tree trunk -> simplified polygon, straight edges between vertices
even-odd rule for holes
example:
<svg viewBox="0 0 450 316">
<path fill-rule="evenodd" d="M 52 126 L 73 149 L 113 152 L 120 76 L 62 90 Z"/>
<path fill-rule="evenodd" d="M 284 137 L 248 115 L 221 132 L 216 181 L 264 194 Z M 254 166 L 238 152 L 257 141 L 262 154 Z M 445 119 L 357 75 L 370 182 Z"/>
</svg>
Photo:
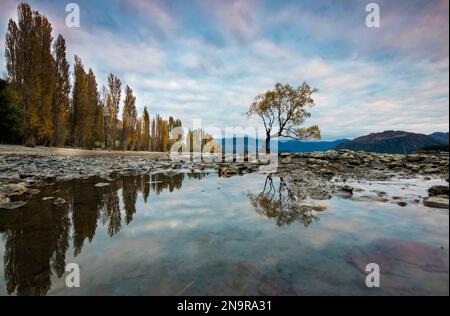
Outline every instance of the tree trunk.
<svg viewBox="0 0 450 316">
<path fill-rule="evenodd" d="M 270 148 L 270 143 L 271 137 L 270 133 L 267 133 L 266 138 L 266 154 L 270 154 L 271 153 Z"/>
</svg>

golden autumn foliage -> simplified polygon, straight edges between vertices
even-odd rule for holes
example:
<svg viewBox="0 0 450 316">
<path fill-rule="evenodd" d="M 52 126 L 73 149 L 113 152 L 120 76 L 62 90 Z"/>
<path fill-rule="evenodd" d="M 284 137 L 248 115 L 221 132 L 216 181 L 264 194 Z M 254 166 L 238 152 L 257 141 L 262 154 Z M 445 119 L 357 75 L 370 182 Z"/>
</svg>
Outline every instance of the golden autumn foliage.
<svg viewBox="0 0 450 316">
<path fill-rule="evenodd" d="M 24 131 L 25 142 L 33 145 L 37 142 L 48 146 L 53 140 L 53 128 L 52 111 L 55 106 L 54 101 L 54 94 L 57 87 L 56 82 L 57 68 L 55 59 L 51 53 L 52 43 L 52 26 L 46 17 L 35 11 L 27 4 L 19 4 L 18 9 L 18 23 L 10 19 L 6 37 L 6 49 L 5 54 L 8 79 L 20 97 L 19 103 L 22 109 L 23 117 L 22 127 Z"/>
<path fill-rule="evenodd" d="M 257 96 L 251 105 L 247 114 L 249 117 L 255 115 L 262 119 L 266 132 L 266 151 L 270 153 L 270 140 L 274 137 L 281 137 L 302 140 L 313 138 L 317 139 L 321 138 L 320 130 L 318 126 L 314 125 L 307 128 L 301 127 L 311 115 L 308 109 L 315 105 L 313 95 L 319 91 L 311 87 L 305 82 L 297 88 L 294 88 L 288 84 L 277 83 L 273 89 Z"/>
<path fill-rule="evenodd" d="M 180 140 L 182 136 L 171 137 L 172 131 L 182 126 L 181 121 L 170 117 L 167 121 L 157 114 L 151 122 L 147 106 L 139 118 L 137 113 L 136 98 L 131 87 L 125 86 L 123 101 L 122 98 L 122 81 L 112 73 L 107 77 L 107 85 L 99 94 L 97 80 L 92 68 L 85 68 L 81 58 L 75 55 L 72 74 L 67 60 L 66 41 L 62 35 L 58 35 L 55 41 L 52 35 L 52 25 L 45 16 L 34 10 L 27 4 L 20 4 L 17 9 L 18 17 L 17 22 L 11 19 L 8 25 L 5 43 L 6 49 L 5 53 L 7 74 L 7 80 L 4 84 L 8 91 L 8 96 L 3 103 L 1 110 L 8 114 L 8 120 L 1 121 L 6 130 L 3 139 L 17 142 L 19 138 L 25 145 L 66 146 L 130 150 L 145 150 L 167 152 L 174 143 Z M 118 117 L 122 101 L 123 103 L 121 121 Z M 16 122 L 12 128 L 10 122 Z"/>
</svg>

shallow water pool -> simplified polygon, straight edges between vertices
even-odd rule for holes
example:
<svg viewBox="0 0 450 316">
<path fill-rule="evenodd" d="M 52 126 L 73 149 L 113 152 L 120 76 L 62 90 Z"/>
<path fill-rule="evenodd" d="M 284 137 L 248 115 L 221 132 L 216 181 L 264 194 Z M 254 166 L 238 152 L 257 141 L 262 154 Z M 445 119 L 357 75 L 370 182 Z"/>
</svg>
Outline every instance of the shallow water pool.
<svg viewBox="0 0 450 316">
<path fill-rule="evenodd" d="M 124 177 L 103 187 L 94 187 L 100 180 L 94 179 L 44 187 L 24 209 L 0 212 L 0 254 L 4 262 L 0 266 L 0 295 L 7 295 L 449 295 L 449 227 L 448 210 L 429 209 L 421 204 L 408 203 L 405 208 L 390 202 L 337 198 L 321 201 L 308 200 L 299 201 L 280 179 L 267 179 L 265 175 L 255 174 L 224 179 L 215 174 L 186 173 Z M 404 180 L 381 183 L 354 183 L 366 196 L 381 191 L 392 196 L 401 194 L 413 200 L 425 195 L 426 188 L 441 181 Z M 380 288 L 367 288 L 366 283 L 365 265 L 372 262 L 379 264 L 381 272 Z M 73 262 L 80 266 L 80 288 L 67 288 L 65 266 Z M 54 204 L 56 198 L 63 198 L 67 203 L 60 205 Z"/>
</svg>

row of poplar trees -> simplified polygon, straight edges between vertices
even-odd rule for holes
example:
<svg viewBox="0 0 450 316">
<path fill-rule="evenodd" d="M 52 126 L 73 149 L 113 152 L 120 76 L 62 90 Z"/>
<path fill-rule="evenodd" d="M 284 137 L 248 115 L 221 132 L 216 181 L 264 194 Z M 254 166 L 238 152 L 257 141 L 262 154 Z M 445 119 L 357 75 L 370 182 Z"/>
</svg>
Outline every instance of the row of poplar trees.
<svg viewBox="0 0 450 316">
<path fill-rule="evenodd" d="M 59 34 L 55 41 L 52 36 L 52 25 L 45 16 L 34 10 L 27 4 L 22 3 L 18 7 L 18 23 L 10 19 L 6 37 L 6 59 L 8 96 L 20 116 L 20 139 L 25 145 L 66 146 L 89 148 L 102 147 L 110 149 L 168 151 L 172 142 L 169 136 L 172 129 L 181 126 L 181 121 L 171 118 L 165 121 L 158 115 L 151 121 L 146 107 L 141 117 L 137 116 L 136 99 L 131 88 L 127 85 L 122 92 L 122 82 L 117 76 L 109 74 L 107 86 L 99 91 L 96 78 L 92 69 L 86 70 L 80 58 L 75 55 L 72 78 L 66 52 L 66 43 L 64 37 Z M 124 95 L 122 121 L 119 120 L 119 112 L 123 91 Z"/>
</svg>

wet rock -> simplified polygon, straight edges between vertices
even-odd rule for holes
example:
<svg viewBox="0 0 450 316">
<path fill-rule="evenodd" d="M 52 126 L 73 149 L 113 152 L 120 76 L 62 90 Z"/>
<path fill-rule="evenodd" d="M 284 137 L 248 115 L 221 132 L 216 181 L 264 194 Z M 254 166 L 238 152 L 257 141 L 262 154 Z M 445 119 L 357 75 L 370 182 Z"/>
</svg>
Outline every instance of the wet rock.
<svg viewBox="0 0 450 316">
<path fill-rule="evenodd" d="M 108 176 L 108 177 L 112 179 L 116 179 L 120 177 L 120 172 L 114 171 L 112 172 L 110 172 Z"/>
<path fill-rule="evenodd" d="M 12 183 L 8 184 L 0 185 L 0 209 L 8 209 L 10 210 L 19 208 L 25 206 L 31 198 L 33 194 L 38 194 L 39 190 L 28 189 L 26 183 L 22 182 L 23 183 Z"/>
<path fill-rule="evenodd" d="M 398 204 L 396 205 L 398 205 L 402 207 L 405 207 L 409 204 L 407 202 L 401 201 L 396 203 Z"/>
<path fill-rule="evenodd" d="M 407 165 L 406 168 L 408 168 L 411 172 L 418 173 L 420 171 L 421 167 L 416 165 Z"/>
<path fill-rule="evenodd" d="M 0 193 L 0 210 L 14 210 L 22 207 L 26 205 L 28 201 L 24 200 L 20 201 L 14 201 L 9 197 L 6 196 L 2 193 Z M 12 192 L 8 190 L 7 190 L 4 190 L 10 193 Z"/>
<path fill-rule="evenodd" d="M 428 189 L 428 193 L 430 197 L 435 196 L 449 196 L 449 187 L 447 186 L 433 186 Z"/>
<path fill-rule="evenodd" d="M 435 196 L 431 197 L 425 198 L 423 202 L 425 206 L 433 208 L 448 209 L 449 209 L 449 197 L 441 196 Z"/>
<path fill-rule="evenodd" d="M 352 198 L 353 201 L 360 202 L 376 202 L 385 203 L 389 201 L 387 198 L 379 197 L 381 196 L 377 196 L 363 195 L 365 196 L 361 196 Z"/>
<path fill-rule="evenodd" d="M 436 174 L 440 173 L 440 169 L 438 168 L 437 168 L 431 167 L 433 168 L 428 168 L 423 170 L 423 173 L 426 174 Z"/>
<path fill-rule="evenodd" d="M 280 154 L 279 155 L 280 158 L 286 158 L 291 157 L 294 155 L 290 153 L 282 153 Z"/>
<path fill-rule="evenodd" d="M 24 179 L 31 178 L 35 175 L 29 174 L 20 174 L 19 177 L 20 179 Z"/>
<path fill-rule="evenodd" d="M 94 185 L 95 187 L 100 188 L 110 186 L 110 183 L 98 183 Z"/>
<path fill-rule="evenodd" d="M 67 203 L 64 199 L 60 198 L 57 198 L 53 203 L 53 204 L 58 206 L 63 205 Z"/>
<path fill-rule="evenodd" d="M 403 167 L 404 165 L 402 161 L 395 161 L 397 162 L 393 162 L 388 164 L 388 168 L 393 169 L 399 169 Z"/>
<path fill-rule="evenodd" d="M 10 203 L 10 199 L 1 194 L 0 195 L 0 208 L 2 208 L 2 206 L 7 204 Z"/>
<path fill-rule="evenodd" d="M 387 192 L 376 190 L 371 191 L 375 193 L 380 197 L 384 197 L 388 195 Z"/>
<path fill-rule="evenodd" d="M 28 189 L 26 183 L 21 182 L 23 183 L 13 184 L 8 184 L 0 186 L 0 193 L 4 196 L 9 197 L 20 196 L 26 193 L 27 193 Z"/>
<path fill-rule="evenodd" d="M 319 188 L 312 188 L 308 190 L 308 194 L 311 199 L 316 200 L 327 200 L 332 198 L 331 194 L 330 193 Z"/>
<path fill-rule="evenodd" d="M 425 160 L 425 157 L 420 155 L 409 155 L 405 157 L 404 160 L 408 162 L 415 163 L 421 162 Z"/>
<path fill-rule="evenodd" d="M 55 181 L 57 177 L 56 176 L 51 174 L 47 174 L 46 176 L 45 174 L 45 180 L 49 182 L 54 181 Z"/>
<path fill-rule="evenodd" d="M 346 185 L 344 186 L 339 188 L 339 191 L 352 195 L 354 190 L 354 188 L 350 186 Z"/>
<path fill-rule="evenodd" d="M 77 177 L 77 176 L 70 174 L 71 175 L 66 175 L 57 177 L 57 182 L 67 182 L 72 181 L 78 178 Z"/>
<path fill-rule="evenodd" d="M 31 194 L 32 195 L 38 195 L 40 192 L 40 190 L 36 189 L 28 189 L 27 193 Z"/>
<path fill-rule="evenodd" d="M 219 169 L 219 176 L 224 177 L 231 177 L 237 175 L 241 174 L 240 173 L 239 169 L 234 168 L 229 166 L 224 166 Z"/>
<path fill-rule="evenodd" d="M 391 178 L 388 175 L 384 174 L 376 174 L 378 175 L 374 175 L 373 178 L 374 180 L 381 181 L 387 181 Z"/>
</svg>

